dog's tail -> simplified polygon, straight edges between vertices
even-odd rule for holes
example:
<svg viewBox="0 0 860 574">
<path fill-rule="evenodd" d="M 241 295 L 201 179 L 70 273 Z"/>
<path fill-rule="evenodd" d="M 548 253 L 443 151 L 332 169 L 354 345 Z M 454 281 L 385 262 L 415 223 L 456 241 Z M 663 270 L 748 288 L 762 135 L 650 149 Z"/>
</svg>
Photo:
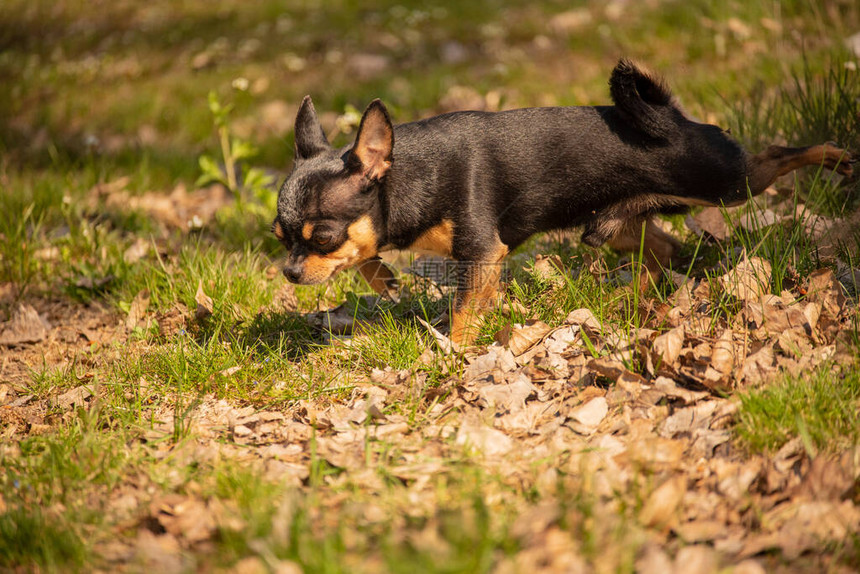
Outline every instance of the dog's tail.
<svg viewBox="0 0 860 574">
<path fill-rule="evenodd" d="M 644 71 L 627 59 L 621 59 L 613 70 L 609 82 L 611 95 L 616 107 L 628 123 L 647 135 L 656 138 L 665 138 L 673 132 L 676 126 L 674 116 L 678 108 L 676 100 L 669 89 L 661 79 Z"/>
</svg>

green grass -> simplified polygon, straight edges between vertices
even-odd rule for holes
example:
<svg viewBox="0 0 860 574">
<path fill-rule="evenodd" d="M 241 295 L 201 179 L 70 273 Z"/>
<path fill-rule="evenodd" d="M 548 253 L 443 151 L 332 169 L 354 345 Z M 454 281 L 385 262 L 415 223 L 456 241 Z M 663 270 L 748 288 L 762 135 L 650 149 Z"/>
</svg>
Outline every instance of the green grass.
<svg viewBox="0 0 860 574">
<path fill-rule="evenodd" d="M 849 150 L 856 150 L 860 144 L 860 132 L 857 128 L 857 118 L 860 111 L 860 84 L 857 58 L 838 50 L 823 58 L 814 58 L 804 52 L 800 61 L 793 65 L 790 73 L 791 81 L 769 89 L 759 84 L 748 97 L 725 103 L 732 109 L 727 123 L 734 136 L 751 150 L 758 152 L 773 143 L 785 142 L 792 146 L 803 146 L 832 141 Z M 841 187 L 832 184 L 829 172 L 824 173 L 812 167 L 798 173 L 795 196 L 805 201 L 813 201 L 818 211 L 831 215 L 842 215 L 849 206 L 856 206 L 858 186 L 857 181 Z"/>
<path fill-rule="evenodd" d="M 46 516 L 42 509 L 17 507 L 0 515 L 0 567 L 12 570 L 19 568 L 57 572 L 82 571 L 86 561 L 90 556 L 87 548 L 81 536 L 75 532 L 75 526 L 78 522 L 78 517 L 63 514 Z"/>
<path fill-rule="evenodd" d="M 755 452 L 773 453 L 792 438 L 800 437 L 808 449 L 814 452 L 838 452 L 842 449 L 857 444 L 860 439 L 860 419 L 857 415 L 860 408 L 860 375 L 854 368 L 834 369 L 832 365 L 826 364 L 813 372 L 793 377 L 787 377 L 780 381 L 761 388 L 739 393 L 740 407 L 736 432 L 741 444 Z"/>
<path fill-rule="evenodd" d="M 357 516 L 362 506 L 348 503 L 338 508 L 326 508 L 311 498 L 300 498 L 293 489 L 260 478 L 252 472 L 226 468 L 213 469 L 215 497 L 235 504 L 236 525 L 221 527 L 217 541 L 220 562 L 227 565 L 244 556 L 255 555 L 268 559 L 290 560 L 313 572 L 370 572 L 374 568 L 356 558 L 364 552 L 380 552 L 386 571 L 403 573 L 408 564 L 412 572 L 482 572 L 488 569 L 497 552 L 511 551 L 516 545 L 498 525 L 480 494 L 467 495 L 446 503 L 428 516 L 407 518 L 394 516 L 390 525 L 375 518 L 370 520 Z M 439 545 L 432 549 L 421 544 L 417 536 L 430 530 L 435 531 Z M 350 527 L 346 524 L 353 521 L 361 526 Z M 396 491 L 403 487 L 392 487 Z"/>
<path fill-rule="evenodd" d="M 88 412 L 80 410 L 72 415 L 71 421 L 49 434 L 31 436 L 18 442 L 16 447 L 4 446 L 0 454 L 0 465 L 3 469 L 0 485 L 5 511 L 0 514 L 0 568 L 40 568 L 50 572 L 83 571 L 91 558 L 90 535 L 102 527 L 109 496 L 138 457 L 137 450 L 126 443 L 126 433 L 113 431 L 111 420 L 94 409 Z"/>
</svg>

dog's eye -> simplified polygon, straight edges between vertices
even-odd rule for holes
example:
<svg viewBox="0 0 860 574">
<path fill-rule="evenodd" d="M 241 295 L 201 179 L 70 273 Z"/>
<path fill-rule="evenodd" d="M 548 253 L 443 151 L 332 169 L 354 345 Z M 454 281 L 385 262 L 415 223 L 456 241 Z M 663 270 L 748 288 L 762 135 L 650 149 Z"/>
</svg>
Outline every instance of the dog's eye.
<svg viewBox="0 0 860 574">
<path fill-rule="evenodd" d="M 330 233 L 326 232 L 317 232 L 319 233 L 314 233 L 313 240 L 317 245 L 324 246 L 331 242 L 332 237 Z"/>
</svg>

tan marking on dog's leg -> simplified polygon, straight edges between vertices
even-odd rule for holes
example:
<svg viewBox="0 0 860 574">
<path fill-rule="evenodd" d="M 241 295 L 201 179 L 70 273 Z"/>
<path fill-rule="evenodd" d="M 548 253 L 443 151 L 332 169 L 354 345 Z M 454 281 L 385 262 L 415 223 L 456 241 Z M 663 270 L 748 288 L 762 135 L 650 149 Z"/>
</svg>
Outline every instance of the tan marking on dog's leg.
<svg viewBox="0 0 860 574">
<path fill-rule="evenodd" d="M 458 289 L 450 322 L 451 340 L 460 345 L 470 346 L 477 336 L 480 325 L 480 320 L 483 314 L 497 305 L 499 279 L 501 274 L 502 261 L 508 253 L 508 248 L 497 239 L 497 243 L 493 251 L 479 261 L 473 262 L 461 262 L 468 265 L 459 279 Z"/>
<path fill-rule="evenodd" d="M 379 259 L 375 258 L 366 261 L 358 265 L 357 269 L 359 273 L 376 293 L 387 296 L 392 299 L 396 298 L 398 283 L 391 268 Z"/>
<path fill-rule="evenodd" d="M 415 251 L 429 251 L 446 257 L 451 255 L 453 246 L 454 226 L 451 220 L 445 219 L 440 223 L 421 234 L 407 249 Z"/>
<path fill-rule="evenodd" d="M 845 150 L 829 144 L 823 144 L 809 147 L 791 148 L 779 146 L 770 146 L 764 151 L 752 157 L 749 162 L 749 185 L 751 194 L 756 195 L 762 192 L 773 183 L 779 177 L 805 166 L 822 166 L 846 176 L 852 176 L 853 169 L 849 162 L 852 160 L 851 155 Z"/>
</svg>

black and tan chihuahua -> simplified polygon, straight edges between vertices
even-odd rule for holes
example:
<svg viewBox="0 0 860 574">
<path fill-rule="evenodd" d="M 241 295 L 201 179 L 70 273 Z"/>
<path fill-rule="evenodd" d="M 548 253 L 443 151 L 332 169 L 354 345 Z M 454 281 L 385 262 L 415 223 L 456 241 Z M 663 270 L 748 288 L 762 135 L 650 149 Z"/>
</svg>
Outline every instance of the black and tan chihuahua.
<svg viewBox="0 0 860 574">
<path fill-rule="evenodd" d="M 529 108 L 494 113 L 473 111 L 457 112 L 394 126 L 382 101 L 374 100 L 365 111 L 354 144 L 338 150 L 330 147 L 309 97 L 303 99 L 295 125 L 296 158 L 293 170 L 280 189 L 273 231 L 290 253 L 283 272 L 289 281 L 302 284 L 322 283 L 341 270 L 355 265 L 378 293 L 393 288 L 393 276 L 376 256 L 387 248 L 431 251 L 458 261 L 460 272 L 450 327 L 452 340 L 463 345 L 473 342 L 479 313 L 495 302 L 502 259 L 536 232 L 583 226 L 582 241 L 593 247 L 606 243 L 619 250 L 638 250 L 643 235 L 649 265 L 667 264 L 677 254 L 679 242 L 651 221 L 656 213 L 676 213 L 695 205 L 737 205 L 766 189 L 778 177 L 804 166 L 819 165 L 849 176 L 852 172 L 850 154 L 830 144 L 799 148 L 771 146 L 757 155 L 748 154 L 725 130 L 687 118 L 662 80 L 623 59 L 613 70 L 609 84 L 614 106 Z"/>
</svg>

